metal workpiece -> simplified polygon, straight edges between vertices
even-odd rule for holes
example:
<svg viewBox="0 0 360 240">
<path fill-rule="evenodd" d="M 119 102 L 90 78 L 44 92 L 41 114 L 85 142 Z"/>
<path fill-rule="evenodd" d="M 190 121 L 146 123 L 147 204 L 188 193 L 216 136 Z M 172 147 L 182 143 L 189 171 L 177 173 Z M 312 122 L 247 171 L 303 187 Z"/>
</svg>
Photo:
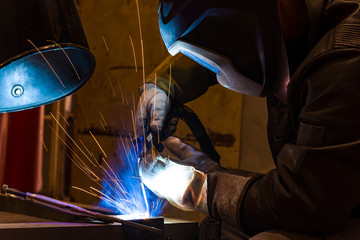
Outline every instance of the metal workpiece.
<svg viewBox="0 0 360 240">
<path fill-rule="evenodd" d="M 88 218 L 93 221 L 98 221 L 106 223 L 120 223 L 125 226 L 133 227 L 135 228 L 153 233 L 157 235 L 162 235 L 162 230 L 158 228 L 151 226 L 146 225 L 141 223 L 125 220 L 119 217 L 113 216 L 109 214 L 104 214 L 100 212 L 96 211 L 89 210 L 74 204 L 65 202 L 45 196 L 39 194 L 29 193 L 27 192 L 25 193 L 15 189 L 9 188 L 5 183 L 1 190 L 1 194 L 9 194 L 10 197 L 19 197 L 26 201 L 32 202 L 36 205 L 41 205 L 51 209 L 52 208 L 60 211 L 66 211 L 66 213 L 75 214 L 79 215 L 85 218 Z"/>
<path fill-rule="evenodd" d="M 108 239 L 124 240 L 141 239 L 158 240 L 162 239 L 173 240 L 190 240 L 197 239 L 198 227 L 197 222 L 159 217 L 155 218 L 135 219 L 125 221 L 119 218 L 122 216 L 111 215 L 110 210 L 93 206 L 76 206 L 79 211 L 74 211 L 73 204 L 60 201 L 37 194 L 29 194 L 3 186 L 0 196 L 0 235 L 2 240 L 19 240 L 24 238 L 25 235 L 28 240 L 34 239 L 39 240 L 45 239 L 60 240 L 85 239 L 89 240 Z M 96 213 L 99 218 L 84 213 L 84 211 L 88 213 Z"/>
<path fill-rule="evenodd" d="M 92 240 L 101 240 L 105 239 L 110 240 L 114 239 L 115 240 L 196 240 L 197 238 L 198 227 L 196 222 L 172 219 L 157 218 L 150 221 L 155 222 L 163 223 L 164 235 L 160 236 L 153 235 L 143 231 L 133 228 L 125 227 L 118 223 L 112 224 L 77 223 L 61 222 L 45 222 L 41 219 L 27 218 L 31 220 L 40 222 L 30 222 L 0 223 L 0 234 L 2 240 L 23 240 L 25 235 L 27 240 L 61 240 L 65 239 L 70 240 L 77 240 L 81 239 Z M 22 215 L 11 214 L 4 212 L 0 212 L 0 220 L 4 217 L 15 216 L 16 220 L 21 219 Z"/>
<path fill-rule="evenodd" d="M 50 0 L 46 1 L 36 0 L 5 0 L 0 2 L 0 29 L 2 33 L 0 37 L 0 112 L 6 112 L 17 111 L 35 107 L 55 101 L 71 94 L 82 86 L 91 76 L 95 67 L 95 60 L 89 48 L 74 0 Z"/>
</svg>

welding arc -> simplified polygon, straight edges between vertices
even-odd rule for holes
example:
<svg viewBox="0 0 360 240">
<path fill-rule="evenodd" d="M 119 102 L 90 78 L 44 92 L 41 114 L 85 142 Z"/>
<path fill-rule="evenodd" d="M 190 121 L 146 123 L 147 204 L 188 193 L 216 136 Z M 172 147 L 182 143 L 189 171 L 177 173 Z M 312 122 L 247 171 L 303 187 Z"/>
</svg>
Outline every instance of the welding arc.
<svg viewBox="0 0 360 240">
<path fill-rule="evenodd" d="M 157 228 L 148 226 L 143 224 L 133 222 L 117 218 L 110 215 L 103 214 L 98 212 L 91 211 L 73 204 L 68 203 L 48 197 L 38 194 L 31 193 L 27 192 L 25 193 L 13 188 L 8 188 L 9 185 L 3 184 L 1 191 L 2 194 L 6 194 L 13 195 L 23 198 L 28 201 L 31 201 L 38 204 L 52 207 L 58 207 L 68 210 L 66 211 L 71 211 L 82 214 L 87 217 L 104 222 L 117 222 L 127 226 L 138 228 L 143 230 L 152 232 L 158 234 L 162 234 L 162 230 Z"/>
</svg>

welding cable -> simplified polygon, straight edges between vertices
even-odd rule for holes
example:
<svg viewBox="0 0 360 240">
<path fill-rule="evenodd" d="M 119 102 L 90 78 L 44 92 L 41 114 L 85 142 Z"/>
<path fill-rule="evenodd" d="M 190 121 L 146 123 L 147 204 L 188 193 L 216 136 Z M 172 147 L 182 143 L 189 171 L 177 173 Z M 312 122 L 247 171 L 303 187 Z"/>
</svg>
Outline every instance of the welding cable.
<svg viewBox="0 0 360 240">
<path fill-rule="evenodd" d="M 133 227 L 158 234 L 162 234 L 162 230 L 157 228 L 138 223 L 125 220 L 115 217 L 97 212 L 91 211 L 73 204 L 68 203 L 48 197 L 38 194 L 31 193 L 27 192 L 25 193 L 13 188 L 8 188 L 9 185 L 3 184 L 1 191 L 2 194 L 14 195 L 15 196 L 20 197 L 28 201 L 34 202 L 34 203 L 47 206 L 48 207 L 59 207 L 66 210 L 71 211 L 82 214 L 87 217 L 104 222 L 110 223 L 117 222 L 127 226 Z"/>
<path fill-rule="evenodd" d="M 198 117 L 195 112 L 185 105 L 180 105 L 182 106 L 177 106 L 170 110 L 169 115 L 166 120 L 165 119 L 167 128 L 174 127 L 169 125 L 173 124 L 175 121 L 172 119 L 177 118 L 183 120 L 190 129 L 193 135 L 194 135 L 200 146 L 201 151 L 205 153 L 209 158 L 218 163 L 220 159 L 220 156 L 215 149 L 203 125 Z M 168 138 L 167 137 L 162 138 Z"/>
</svg>

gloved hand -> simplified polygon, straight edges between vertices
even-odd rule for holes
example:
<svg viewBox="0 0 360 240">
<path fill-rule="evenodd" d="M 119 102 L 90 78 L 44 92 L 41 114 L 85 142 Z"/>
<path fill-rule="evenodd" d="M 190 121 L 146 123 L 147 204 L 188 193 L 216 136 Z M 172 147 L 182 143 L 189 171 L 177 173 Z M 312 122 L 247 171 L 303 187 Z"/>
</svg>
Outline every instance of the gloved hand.
<svg viewBox="0 0 360 240">
<path fill-rule="evenodd" d="M 137 137 L 143 136 L 146 137 L 151 132 L 155 137 L 163 128 L 165 118 L 169 111 L 171 103 L 166 92 L 161 89 L 155 85 L 151 83 L 145 83 L 140 90 L 141 94 L 138 106 L 136 116 L 136 131 Z"/>
<path fill-rule="evenodd" d="M 173 160 L 160 156 L 161 155 L 154 156 L 153 153 L 147 153 L 141 161 L 139 165 L 140 169 L 140 175 L 145 185 L 158 196 L 166 199 L 174 206 L 184 210 L 198 210 L 208 215 L 207 196 L 207 173 L 219 170 L 219 165 L 210 159 L 203 153 L 191 146 L 174 137 L 170 137 L 164 142 L 165 146 L 181 161 Z"/>
</svg>

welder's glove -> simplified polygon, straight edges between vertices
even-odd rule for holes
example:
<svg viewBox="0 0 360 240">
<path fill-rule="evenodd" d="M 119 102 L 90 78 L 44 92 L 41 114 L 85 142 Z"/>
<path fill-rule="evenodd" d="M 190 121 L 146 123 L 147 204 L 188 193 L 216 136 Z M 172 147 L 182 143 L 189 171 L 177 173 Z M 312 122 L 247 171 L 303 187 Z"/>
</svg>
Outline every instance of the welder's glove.
<svg viewBox="0 0 360 240">
<path fill-rule="evenodd" d="M 220 166 L 214 162 L 203 153 L 191 146 L 182 142 L 180 139 L 173 137 L 169 137 L 164 143 L 165 145 L 180 161 L 163 157 L 159 155 L 155 156 L 151 153 L 148 153 L 146 157 L 140 161 L 140 175 L 145 185 L 158 196 L 166 199 L 173 205 L 184 210 L 198 210 L 208 215 L 207 196 L 207 173 L 218 170 Z"/>
<path fill-rule="evenodd" d="M 142 136 L 147 137 L 151 133 L 155 141 L 159 143 L 175 132 L 178 119 L 176 118 L 171 119 L 167 119 L 166 126 L 164 128 L 164 123 L 165 119 L 168 114 L 170 109 L 171 101 L 166 92 L 154 84 L 152 83 L 145 83 L 140 90 L 141 95 L 138 106 L 136 116 L 136 133 L 138 137 Z M 157 141 L 159 137 L 161 140 Z"/>
<path fill-rule="evenodd" d="M 207 173 L 216 171 L 220 169 L 220 168 L 219 164 L 210 159 L 206 154 L 202 152 L 190 145 L 185 143 L 180 139 L 175 137 L 169 137 L 164 143 L 167 149 L 171 151 L 177 158 L 181 160 L 182 164 L 187 164 L 193 166 L 197 169 L 207 174 Z"/>
<path fill-rule="evenodd" d="M 165 118 L 169 111 L 170 107 L 170 99 L 165 91 L 161 89 L 155 85 L 151 83 L 145 83 L 140 90 L 141 95 L 137 109 L 136 118 L 136 132 L 138 137 L 145 135 L 145 138 L 150 132 L 156 137 L 163 128 Z"/>
</svg>

